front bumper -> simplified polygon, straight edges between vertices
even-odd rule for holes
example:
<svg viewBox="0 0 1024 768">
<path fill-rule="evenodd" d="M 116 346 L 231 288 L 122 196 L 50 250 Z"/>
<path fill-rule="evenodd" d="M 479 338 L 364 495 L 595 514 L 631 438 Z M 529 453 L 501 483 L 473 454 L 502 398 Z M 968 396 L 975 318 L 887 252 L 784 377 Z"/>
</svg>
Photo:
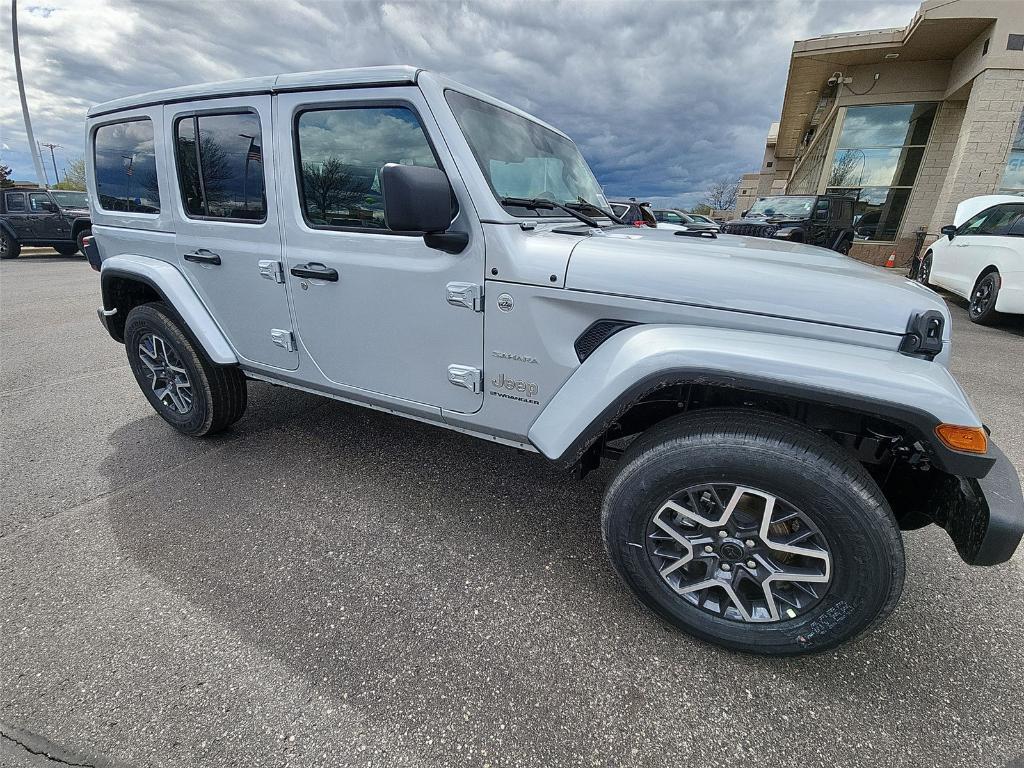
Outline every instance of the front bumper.
<svg viewBox="0 0 1024 768">
<path fill-rule="evenodd" d="M 988 454 L 995 459 L 995 463 L 983 478 L 949 477 L 937 494 L 935 519 L 949 534 L 963 560 L 969 564 L 981 566 L 998 564 L 1010 560 L 1024 533 L 1024 496 L 1016 469 L 998 447 L 990 441 Z"/>
</svg>

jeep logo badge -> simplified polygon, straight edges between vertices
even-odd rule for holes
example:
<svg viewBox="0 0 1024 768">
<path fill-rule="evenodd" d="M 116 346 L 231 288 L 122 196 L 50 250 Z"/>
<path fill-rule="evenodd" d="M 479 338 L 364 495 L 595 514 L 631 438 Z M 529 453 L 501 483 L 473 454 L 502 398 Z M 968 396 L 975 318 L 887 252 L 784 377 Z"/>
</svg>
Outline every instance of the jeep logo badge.
<svg viewBox="0 0 1024 768">
<path fill-rule="evenodd" d="M 506 292 L 498 296 L 497 303 L 498 308 L 503 312 L 511 312 L 514 306 L 514 301 L 512 296 Z"/>
</svg>

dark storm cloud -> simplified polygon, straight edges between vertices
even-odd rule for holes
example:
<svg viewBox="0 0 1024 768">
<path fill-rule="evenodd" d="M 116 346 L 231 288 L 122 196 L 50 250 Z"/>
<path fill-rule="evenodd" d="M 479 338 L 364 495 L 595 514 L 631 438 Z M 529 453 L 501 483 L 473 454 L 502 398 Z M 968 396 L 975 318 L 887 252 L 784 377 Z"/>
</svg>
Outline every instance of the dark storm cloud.
<svg viewBox="0 0 1024 768">
<path fill-rule="evenodd" d="M 292 0 L 264 3 L 174 3 L 22 2 L 19 9 L 23 58 L 37 140 L 62 143 L 71 157 L 83 154 L 83 115 L 90 104 L 134 93 L 190 83 L 283 72 L 406 62 L 439 71 L 526 109 L 565 131 L 577 141 L 609 195 L 694 203 L 710 181 L 758 169 L 769 123 L 778 118 L 793 40 L 834 32 L 903 25 L 910 21 L 917 2 L 799 0 L 723 2 L 590 3 L 586 2 L 386 3 L 300 3 Z M 0 156 L 21 179 L 34 176 L 22 126 L 10 55 L 1 55 Z M 0 40 L 10 41 L 9 6 L 0 19 Z"/>
</svg>

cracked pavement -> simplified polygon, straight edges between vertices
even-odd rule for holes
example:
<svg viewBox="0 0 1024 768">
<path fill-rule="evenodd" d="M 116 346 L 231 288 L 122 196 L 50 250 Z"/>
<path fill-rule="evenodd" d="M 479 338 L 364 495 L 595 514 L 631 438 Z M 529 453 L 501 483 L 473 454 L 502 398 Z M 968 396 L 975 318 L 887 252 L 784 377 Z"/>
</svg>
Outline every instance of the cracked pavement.
<svg viewBox="0 0 1024 768">
<path fill-rule="evenodd" d="M 993 569 L 964 566 L 944 533 L 934 528 L 907 533 L 908 579 L 901 606 L 878 631 L 832 653 L 783 662 L 730 654 L 670 630 L 639 606 L 615 577 L 600 546 L 599 511 L 607 467 L 579 482 L 539 458 L 428 426 L 269 385 L 251 382 L 248 413 L 229 433 L 205 442 L 177 435 L 153 413 L 131 378 L 122 347 L 110 340 L 95 319 L 99 279 L 82 260 L 32 255 L 0 264 L 0 745 L 0 765 L 193 766 L 516 766 L 729 764 L 1003 766 L 1024 755 L 1023 556 Z M 963 306 L 954 302 L 954 370 L 1012 461 L 1024 468 L 1024 323 L 986 330 L 969 324 Z"/>
</svg>

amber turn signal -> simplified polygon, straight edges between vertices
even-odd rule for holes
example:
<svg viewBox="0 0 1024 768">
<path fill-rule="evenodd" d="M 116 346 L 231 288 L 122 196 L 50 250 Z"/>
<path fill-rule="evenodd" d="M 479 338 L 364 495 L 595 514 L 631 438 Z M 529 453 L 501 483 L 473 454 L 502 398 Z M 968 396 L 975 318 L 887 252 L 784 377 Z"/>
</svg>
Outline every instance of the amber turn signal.
<svg viewBox="0 0 1024 768">
<path fill-rule="evenodd" d="M 941 424 L 934 430 L 942 442 L 949 448 L 960 451 L 983 454 L 987 452 L 987 436 L 985 430 L 979 427 L 970 427 L 948 424 Z"/>
</svg>

